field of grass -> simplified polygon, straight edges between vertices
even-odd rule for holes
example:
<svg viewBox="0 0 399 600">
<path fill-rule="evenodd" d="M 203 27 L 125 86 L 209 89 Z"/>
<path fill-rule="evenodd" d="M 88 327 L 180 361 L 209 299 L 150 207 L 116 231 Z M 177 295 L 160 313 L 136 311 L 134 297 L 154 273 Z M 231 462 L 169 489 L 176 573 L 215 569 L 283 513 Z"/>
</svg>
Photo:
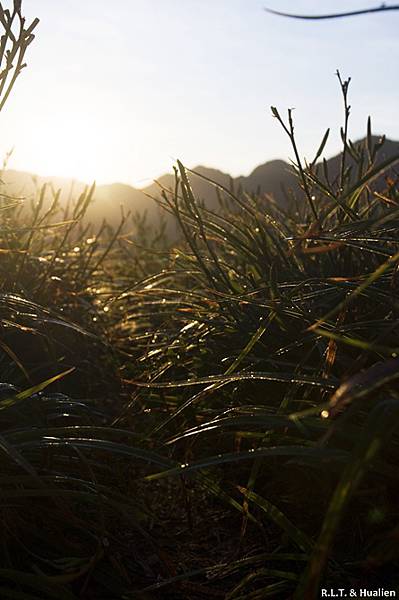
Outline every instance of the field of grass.
<svg viewBox="0 0 399 600">
<path fill-rule="evenodd" d="M 0 545 L 0 597 L 6 599 L 36 600 L 121 599 L 319 599 L 321 587 L 399 590 L 399 493 L 397 468 L 399 460 L 399 240 L 399 198 L 394 159 L 380 160 L 383 139 L 375 144 L 369 120 L 365 142 L 355 146 L 348 138 L 348 82 L 340 80 L 344 103 L 343 149 L 340 173 L 332 176 L 322 159 L 328 131 L 312 163 L 301 162 L 290 110 L 286 119 L 273 107 L 275 119 L 292 142 L 295 168 L 302 190 L 284 212 L 270 198 L 218 187 L 220 210 L 211 212 L 191 193 L 190 172 L 178 161 L 175 170 L 175 190 L 160 190 L 162 206 L 179 223 L 180 239 L 171 241 L 123 217 L 116 231 L 105 223 L 96 230 L 83 218 L 94 193 L 93 187 L 63 206 L 57 191 L 44 187 L 32 198 L 10 198 L 4 185 L 0 191 L 0 465 L 1 540 Z"/>
</svg>

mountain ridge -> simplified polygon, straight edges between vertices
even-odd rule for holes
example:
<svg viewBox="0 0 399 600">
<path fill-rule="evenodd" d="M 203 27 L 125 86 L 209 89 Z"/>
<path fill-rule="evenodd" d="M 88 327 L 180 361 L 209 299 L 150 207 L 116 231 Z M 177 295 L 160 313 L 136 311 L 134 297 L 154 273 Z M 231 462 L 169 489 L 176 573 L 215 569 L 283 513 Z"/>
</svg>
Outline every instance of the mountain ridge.
<svg viewBox="0 0 399 600">
<path fill-rule="evenodd" d="M 286 205 L 287 201 L 285 190 L 299 191 L 297 179 L 291 166 L 282 159 L 275 159 L 257 166 L 246 176 L 234 177 L 216 168 L 200 165 L 190 170 L 188 174 L 195 196 L 206 203 L 208 207 L 213 208 L 217 200 L 217 194 L 215 188 L 201 176 L 210 179 L 227 188 L 242 189 L 249 193 L 259 193 L 271 196 L 281 205 Z M 148 197 L 160 196 L 160 187 L 174 189 L 175 176 L 166 172 L 145 188 L 136 188 L 128 184 L 115 182 L 96 186 L 93 204 L 89 207 L 88 218 L 94 222 L 105 219 L 113 225 L 119 221 L 122 207 L 125 212 L 142 213 L 146 210 L 149 222 L 156 219 L 160 211 L 158 205 Z M 64 201 L 74 194 L 79 195 L 88 184 L 63 177 L 46 177 L 34 175 L 24 171 L 6 170 L 2 174 L 2 180 L 7 189 L 7 193 L 31 197 L 35 190 L 35 186 L 39 187 L 46 183 L 56 189 L 61 188 L 61 196 Z M 380 161 L 399 153 L 399 142 L 387 139 L 380 152 Z M 340 169 L 341 153 L 327 159 L 328 170 L 333 178 Z M 366 145 L 368 139 L 364 138 L 354 143 L 355 146 Z M 373 144 L 380 136 L 372 136 Z"/>
</svg>

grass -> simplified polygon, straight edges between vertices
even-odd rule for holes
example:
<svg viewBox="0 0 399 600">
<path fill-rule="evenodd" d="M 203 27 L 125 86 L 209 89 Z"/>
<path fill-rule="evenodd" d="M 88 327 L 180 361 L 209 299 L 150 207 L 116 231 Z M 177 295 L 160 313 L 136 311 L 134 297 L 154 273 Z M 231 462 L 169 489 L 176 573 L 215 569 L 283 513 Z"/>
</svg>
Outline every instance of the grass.
<svg viewBox="0 0 399 600">
<path fill-rule="evenodd" d="M 364 147 L 355 147 L 347 138 L 347 82 L 341 81 L 345 111 L 341 169 L 333 181 L 317 162 L 327 141 L 327 132 L 313 162 L 305 166 L 299 160 L 290 110 L 287 125 L 274 107 L 273 112 L 292 141 L 304 197 L 288 215 L 270 201 L 222 190 L 228 210 L 215 213 L 200 205 L 191 192 L 188 170 L 178 162 L 175 192 L 163 192 L 165 209 L 174 215 L 180 225 L 184 241 L 174 249 L 170 261 L 158 276 L 147 277 L 121 300 L 126 319 L 135 323 L 134 341 L 142 348 L 138 361 L 125 367 L 127 383 L 132 386 L 136 407 L 135 423 L 143 423 L 143 436 L 175 458 L 177 466 L 146 476 L 149 483 L 179 476 L 192 481 L 224 503 L 238 523 L 230 533 L 239 548 L 264 535 L 265 528 L 271 528 L 273 553 L 306 551 L 306 569 L 300 562 L 278 572 L 266 564 L 257 572 L 243 570 L 241 583 L 225 597 L 266 597 L 278 593 L 274 586 L 283 586 L 282 597 L 316 598 L 322 577 L 332 585 L 367 582 L 370 586 L 389 582 L 396 587 L 394 548 L 383 561 L 381 551 L 394 528 L 395 510 L 391 504 L 396 487 L 398 345 L 395 282 L 399 257 L 396 237 L 397 193 L 394 186 L 374 194 L 373 184 L 398 158 L 378 163 L 379 143 L 373 146 L 370 122 Z"/>
<path fill-rule="evenodd" d="M 398 281 L 399 246 L 396 235 L 399 211 L 395 159 L 379 159 L 384 140 L 375 142 L 369 120 L 365 142 L 357 146 L 348 139 L 348 82 L 339 79 L 345 106 L 340 171 L 331 174 L 322 158 L 330 131 L 326 132 L 312 162 L 301 161 L 291 110 L 286 121 L 275 107 L 271 110 L 292 144 L 300 190 L 284 210 L 271 199 L 217 186 L 221 207 L 212 211 L 195 197 L 190 186 L 191 171 L 177 162 L 174 190 L 160 189 L 164 211 L 179 224 L 180 240 L 166 240 L 166 224 L 150 232 L 144 217 L 124 215 L 115 231 L 105 223 L 95 230 L 84 216 L 95 192 L 93 187 L 65 206 L 58 192 L 45 186 L 31 199 L 13 198 L 2 188 L 0 219 L 0 368 L 0 508 L 1 512 L 0 583 L 2 599 L 152 598 L 205 599 L 318 598 L 320 586 L 399 589 L 397 483 L 399 406 Z M 21 10 L 17 1 L 7 19 L 18 20 Z"/>
</svg>

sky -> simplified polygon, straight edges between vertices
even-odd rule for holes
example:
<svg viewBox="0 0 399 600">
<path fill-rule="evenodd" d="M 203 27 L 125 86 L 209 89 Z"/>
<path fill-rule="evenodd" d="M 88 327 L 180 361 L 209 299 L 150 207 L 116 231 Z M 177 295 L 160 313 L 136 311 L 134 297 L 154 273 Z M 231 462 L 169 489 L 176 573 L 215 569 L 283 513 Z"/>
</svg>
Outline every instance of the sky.
<svg viewBox="0 0 399 600">
<path fill-rule="evenodd" d="M 325 153 L 330 156 L 339 151 L 339 132 L 344 112 L 335 70 L 350 78 L 351 136 L 355 140 L 365 135 L 367 115 L 371 114 L 374 132 L 399 140 L 398 108 L 399 11 L 318 22 L 283 19 L 264 12 L 264 6 L 290 12 L 317 13 L 377 6 L 377 0 L 208 0 L 23 0 L 22 7 L 27 19 L 40 18 L 35 39 L 26 56 L 28 67 L 23 71 L 8 102 L 0 116 L 0 158 L 13 148 L 8 167 L 47 176 L 64 176 L 97 183 L 123 182 L 143 188 L 164 172 L 170 172 L 177 158 L 190 168 L 200 164 L 236 175 L 248 175 L 257 165 L 276 158 L 287 160 L 293 156 L 287 137 L 271 115 L 270 105 L 276 106 L 283 115 L 289 107 L 293 107 L 300 155 L 311 160 L 327 127 L 333 128 Z"/>
</svg>

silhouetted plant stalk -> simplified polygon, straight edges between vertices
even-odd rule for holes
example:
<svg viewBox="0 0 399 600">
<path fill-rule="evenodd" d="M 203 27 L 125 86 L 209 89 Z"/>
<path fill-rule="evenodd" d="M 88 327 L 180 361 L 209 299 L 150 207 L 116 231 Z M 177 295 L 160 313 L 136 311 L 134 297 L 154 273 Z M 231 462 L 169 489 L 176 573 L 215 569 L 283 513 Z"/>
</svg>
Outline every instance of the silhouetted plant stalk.
<svg viewBox="0 0 399 600">
<path fill-rule="evenodd" d="M 296 164 L 302 183 L 303 189 L 314 217 L 315 221 L 318 221 L 318 216 L 314 204 L 314 199 L 310 191 L 308 183 L 302 163 L 300 159 L 294 133 L 294 128 L 292 116 L 292 109 L 288 109 L 288 127 L 285 123 L 281 117 L 276 107 L 271 107 L 271 110 L 274 117 L 278 119 L 278 120 L 289 137 L 295 156 L 297 162 Z"/>
<path fill-rule="evenodd" d="M 40 20 L 36 18 L 26 28 L 26 19 L 22 16 L 21 9 L 21 0 L 14 0 L 12 11 L 5 9 L 0 2 L 0 22 L 3 27 L 4 32 L 0 39 L 0 110 L 3 108 L 9 96 L 17 78 L 26 64 L 24 60 L 27 49 L 34 39 L 33 32 Z"/>
<path fill-rule="evenodd" d="M 342 80 L 339 70 L 338 69 L 336 73 L 339 80 L 340 85 L 343 97 L 344 105 L 344 125 L 340 131 L 343 144 L 343 148 L 341 156 L 340 188 L 338 193 L 342 193 L 344 184 L 345 172 L 346 159 L 348 142 L 348 127 L 350 112 L 350 106 L 348 103 L 348 90 L 351 79 L 350 77 L 346 80 Z"/>
<path fill-rule="evenodd" d="M 399 10 L 399 4 L 388 6 L 382 4 L 381 6 L 377 7 L 345 12 L 339 13 L 334 13 L 319 15 L 304 15 L 289 13 L 282 12 L 267 8 L 264 9 L 270 13 L 275 15 L 280 16 L 297 19 L 310 20 L 319 20 L 339 18 L 343 18 L 353 16 L 357 16 L 366 14 L 383 12 Z"/>
</svg>

